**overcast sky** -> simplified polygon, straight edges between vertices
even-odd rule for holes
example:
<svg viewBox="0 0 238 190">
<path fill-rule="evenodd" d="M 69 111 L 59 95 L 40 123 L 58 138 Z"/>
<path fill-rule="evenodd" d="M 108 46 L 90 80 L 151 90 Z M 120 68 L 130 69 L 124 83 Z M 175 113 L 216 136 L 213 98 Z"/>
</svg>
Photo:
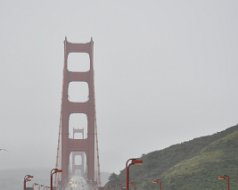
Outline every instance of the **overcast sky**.
<svg viewBox="0 0 238 190">
<path fill-rule="evenodd" d="M 74 1 L 44 0 L 38 1 L 32 0 L 10 1 L 0 0 L 0 142 L 0 148 L 7 148 L 9 152 L 0 152 L 0 169 L 9 168 L 53 168 L 55 165 L 60 113 L 64 51 L 63 41 L 66 35 L 70 42 L 88 42 L 92 36 L 94 43 L 94 61 L 96 106 L 99 148 L 101 170 L 118 173 L 124 166 L 127 159 L 133 157 L 139 157 L 143 154 L 152 151 L 162 149 L 174 144 L 190 140 L 196 137 L 212 134 L 225 129 L 238 123 L 238 83 L 238 2 L 234 0 L 127 0 Z"/>
</svg>

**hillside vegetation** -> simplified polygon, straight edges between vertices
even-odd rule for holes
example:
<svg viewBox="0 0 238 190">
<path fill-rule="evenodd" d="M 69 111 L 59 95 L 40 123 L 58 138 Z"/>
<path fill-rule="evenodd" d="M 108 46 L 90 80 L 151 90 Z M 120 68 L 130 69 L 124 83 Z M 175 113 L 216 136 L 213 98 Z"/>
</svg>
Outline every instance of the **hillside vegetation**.
<svg viewBox="0 0 238 190">
<path fill-rule="evenodd" d="M 135 185 L 131 186 L 129 190 L 133 190 L 135 189 L 140 190 L 144 189 L 149 190 L 154 190 L 159 189 L 159 185 L 151 182 L 154 179 L 161 178 L 163 189 L 166 190 L 226 190 L 226 182 L 223 180 L 218 180 L 217 176 L 222 175 L 226 175 L 230 176 L 231 190 L 238 189 L 238 124 L 225 130 L 209 136 L 200 137 L 192 140 L 171 146 L 162 150 L 156 151 L 144 155 L 140 158 L 145 162 L 140 166 L 130 166 L 130 179 Z M 125 186 L 125 172 L 123 169 L 119 175 L 113 174 L 110 176 L 109 181 L 105 186 L 106 189 L 120 189 Z"/>
</svg>

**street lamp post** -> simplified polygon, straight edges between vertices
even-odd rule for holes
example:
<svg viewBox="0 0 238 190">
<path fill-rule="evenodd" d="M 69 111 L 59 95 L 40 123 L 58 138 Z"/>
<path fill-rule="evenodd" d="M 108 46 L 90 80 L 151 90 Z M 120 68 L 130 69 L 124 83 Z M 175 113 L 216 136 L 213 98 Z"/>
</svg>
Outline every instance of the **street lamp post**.
<svg viewBox="0 0 238 190">
<path fill-rule="evenodd" d="M 143 162 L 143 160 L 135 158 L 130 158 L 132 159 L 128 159 L 126 163 L 126 190 L 129 190 L 129 169 L 131 165 L 136 165 L 144 163 Z"/>
<path fill-rule="evenodd" d="M 53 174 L 60 172 L 62 172 L 62 170 L 57 168 L 55 168 L 51 170 L 50 177 L 50 190 L 53 190 Z"/>
<path fill-rule="evenodd" d="M 226 180 L 227 186 L 227 190 L 230 190 L 230 177 L 228 175 L 225 175 L 221 176 L 216 177 L 220 180 Z"/>
<path fill-rule="evenodd" d="M 30 181 L 32 181 L 30 180 L 34 177 L 31 175 L 26 175 L 24 178 L 24 182 L 23 186 L 24 190 L 26 190 L 26 183 Z"/>
<path fill-rule="evenodd" d="M 160 179 L 156 179 L 151 182 L 153 183 L 161 185 L 160 186 L 160 190 L 162 190 L 162 183 Z"/>
</svg>

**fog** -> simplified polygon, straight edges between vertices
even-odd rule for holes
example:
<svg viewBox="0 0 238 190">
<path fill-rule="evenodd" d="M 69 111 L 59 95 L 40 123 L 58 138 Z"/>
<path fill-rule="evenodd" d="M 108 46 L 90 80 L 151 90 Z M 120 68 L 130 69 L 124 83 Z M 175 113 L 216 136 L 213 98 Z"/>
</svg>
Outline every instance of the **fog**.
<svg viewBox="0 0 238 190">
<path fill-rule="evenodd" d="M 238 28 L 237 24 L 238 14 L 238 2 L 230 0 L 189 0 L 172 0 L 162 1 L 158 0 L 100 1 L 45 1 L 32 1 L 28 0 L 16 1 L 11 0 L 7 1 L 0 0 L 0 86 L 1 90 L 0 99 L 0 148 L 6 148 L 8 152 L 0 152 L 0 170 L 12 168 L 46 168 L 50 169 L 55 166 L 58 137 L 63 73 L 63 55 L 64 49 L 63 42 L 66 36 L 70 42 L 89 42 L 92 36 L 94 43 L 94 50 L 95 90 L 100 162 L 101 170 L 116 173 L 123 169 L 128 158 L 140 156 L 151 151 L 157 150 L 201 136 L 215 133 L 237 124 L 238 100 L 237 80 L 238 58 Z"/>
</svg>

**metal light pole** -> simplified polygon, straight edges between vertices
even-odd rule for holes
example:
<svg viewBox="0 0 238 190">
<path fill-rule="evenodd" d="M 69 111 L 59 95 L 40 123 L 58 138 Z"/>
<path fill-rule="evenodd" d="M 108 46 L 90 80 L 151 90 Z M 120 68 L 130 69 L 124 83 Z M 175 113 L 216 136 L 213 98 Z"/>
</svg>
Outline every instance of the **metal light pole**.
<svg viewBox="0 0 238 190">
<path fill-rule="evenodd" d="M 55 168 L 51 170 L 50 177 L 50 190 L 53 190 L 53 174 L 60 172 L 62 172 L 62 170 L 60 169 Z"/>
<path fill-rule="evenodd" d="M 160 190 L 162 190 L 162 181 L 160 179 L 156 179 L 151 182 L 153 183 L 161 185 L 160 186 Z"/>
<path fill-rule="evenodd" d="M 129 190 L 129 169 L 131 165 L 136 165 L 144 163 L 143 162 L 143 160 L 136 158 L 130 158 L 132 159 L 128 159 L 126 163 L 126 190 Z"/>
<path fill-rule="evenodd" d="M 227 190 L 230 190 L 230 177 L 228 175 L 225 175 L 221 176 L 216 177 L 220 180 L 226 180 L 227 186 Z"/>
<path fill-rule="evenodd" d="M 30 180 L 34 177 L 31 175 L 26 175 L 24 178 L 24 180 L 23 189 L 26 190 L 26 182 L 32 181 Z"/>
</svg>

